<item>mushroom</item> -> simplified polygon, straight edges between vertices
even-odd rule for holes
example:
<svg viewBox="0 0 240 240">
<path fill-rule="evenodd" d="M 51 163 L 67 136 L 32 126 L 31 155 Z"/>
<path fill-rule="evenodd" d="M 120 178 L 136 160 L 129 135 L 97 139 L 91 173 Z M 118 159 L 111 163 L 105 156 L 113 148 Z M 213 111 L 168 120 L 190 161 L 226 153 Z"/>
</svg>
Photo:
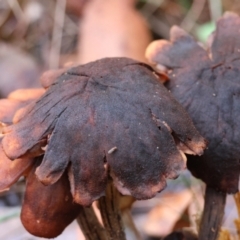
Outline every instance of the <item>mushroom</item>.
<svg viewBox="0 0 240 240">
<path fill-rule="evenodd" d="M 72 196 L 70 192 L 70 188 L 67 173 L 65 172 L 61 178 L 56 183 L 49 186 L 45 186 L 36 178 L 35 171 L 38 165 L 41 164 L 41 157 L 33 160 L 34 165 L 31 170 L 27 175 L 26 182 L 26 191 L 24 196 L 24 200 L 21 213 L 21 220 L 25 228 L 32 234 L 36 236 L 42 237 L 53 238 L 61 234 L 65 227 L 69 225 L 73 220 L 77 218 L 81 210 L 81 206 L 73 202 Z"/>
<path fill-rule="evenodd" d="M 201 155 L 206 145 L 204 138 L 200 136 L 186 112 L 162 85 L 149 65 L 126 58 L 107 58 L 69 69 L 56 78 L 42 78 L 42 83 L 48 89 L 13 125 L 4 127 L 3 131 L 4 135 L 2 142 L 5 153 L 12 160 L 24 157 L 38 157 L 41 150 L 45 151 L 42 161 L 36 168 L 35 174 L 40 182 L 49 187 L 57 183 L 67 174 L 69 179 L 72 197 L 74 202 L 83 206 L 90 206 L 94 201 L 99 199 L 100 210 L 109 239 L 124 239 L 124 234 L 121 223 L 118 202 L 119 194 L 131 195 L 137 199 L 148 199 L 153 197 L 166 186 L 166 179 L 177 177 L 181 170 L 185 168 L 184 152 L 190 152 L 197 155 Z"/>
<path fill-rule="evenodd" d="M 239 148 L 240 137 L 239 133 L 240 129 L 240 83 L 240 69 L 239 65 L 240 53 L 240 37 L 239 33 L 240 23 L 240 18 L 235 14 L 231 13 L 227 13 L 218 21 L 216 30 L 213 34 L 207 50 L 203 49 L 196 41 L 183 30 L 176 26 L 172 27 L 170 34 L 170 41 L 162 40 L 154 42 L 147 48 L 146 54 L 149 61 L 157 66 L 161 66 L 167 73 L 170 80 L 166 82 L 166 86 L 180 103 L 186 108 L 196 127 L 209 143 L 208 147 L 202 156 L 188 156 L 187 165 L 191 172 L 206 183 L 205 204 L 199 235 L 199 240 L 208 239 L 216 240 L 223 216 L 226 194 L 236 193 L 238 190 L 240 167 L 239 157 L 240 153 L 240 146 Z"/>
<path fill-rule="evenodd" d="M 92 240 L 96 239 L 96 236 L 100 235 L 98 239 L 105 239 L 104 229 L 100 225 L 91 209 L 86 209 L 73 202 L 68 179 L 67 172 L 65 172 L 61 178 L 56 183 L 49 186 L 44 186 L 37 178 L 35 174 L 36 169 L 42 161 L 42 156 L 38 157 L 32 157 L 28 156 L 11 161 L 5 154 L 2 147 L 2 139 L 0 139 L 0 192 L 8 190 L 21 176 L 26 176 L 26 189 L 21 212 L 21 220 L 25 228 L 32 234 L 40 237 L 53 238 L 59 235 L 73 220 L 77 218 L 81 225 L 84 233 L 91 232 Z M 0 118 L 1 124 L 0 131 L 9 123 L 18 121 L 32 105 L 45 91 L 42 89 L 23 89 L 12 92 L 7 99 L 0 100 Z M 88 229 L 90 226 L 94 226 L 94 228 Z"/>
</svg>

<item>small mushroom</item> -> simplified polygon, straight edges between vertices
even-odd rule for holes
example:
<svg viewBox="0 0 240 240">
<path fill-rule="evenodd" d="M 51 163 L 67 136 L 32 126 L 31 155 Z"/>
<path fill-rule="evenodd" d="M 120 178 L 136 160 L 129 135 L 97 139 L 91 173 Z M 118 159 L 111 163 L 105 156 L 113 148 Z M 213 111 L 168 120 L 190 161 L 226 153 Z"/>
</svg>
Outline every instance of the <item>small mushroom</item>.
<svg viewBox="0 0 240 240">
<path fill-rule="evenodd" d="M 186 112 L 161 84 L 159 80 L 148 65 L 126 58 L 107 58 L 84 65 L 72 68 L 63 73 L 56 79 L 42 79 L 43 85 L 47 86 L 47 90 L 40 99 L 33 104 L 26 114 L 12 125 L 4 128 L 3 148 L 7 156 L 12 160 L 25 156 L 37 157 L 42 149 L 46 150 L 42 161 L 35 171 L 38 180 L 48 187 L 57 183 L 68 172 L 72 196 L 75 203 L 85 206 L 90 206 L 92 202 L 100 198 L 100 205 L 102 216 L 106 212 L 119 214 L 117 203 L 115 197 L 119 193 L 111 187 L 106 188 L 111 180 L 119 192 L 124 195 L 131 195 L 137 199 L 148 199 L 153 197 L 166 186 L 166 179 L 177 177 L 181 170 L 185 168 L 184 154 L 182 152 L 190 152 L 201 156 L 206 145 L 205 140 L 200 136 Z M 103 217 L 103 221 L 112 239 L 123 239 L 124 234 L 119 223 L 119 232 L 112 229 L 111 223 Z M 111 201 L 115 209 L 108 208 Z M 119 220 L 119 216 L 115 219 Z"/>
<path fill-rule="evenodd" d="M 65 227 L 69 225 L 79 214 L 82 207 L 74 202 L 72 196 L 70 192 L 70 187 L 66 171 L 63 175 L 57 182 L 49 186 L 44 186 L 37 178 L 35 174 L 36 167 L 41 163 L 41 157 L 34 160 L 34 165 L 30 171 L 27 175 L 26 182 L 26 190 L 23 203 L 21 214 L 21 220 L 23 224 L 27 231 L 36 236 L 48 238 L 53 238 L 61 234 Z"/>
<path fill-rule="evenodd" d="M 166 82 L 166 86 L 181 104 L 185 107 L 192 119 L 196 127 L 209 143 L 208 147 L 202 156 L 188 156 L 187 166 L 195 176 L 201 179 L 207 184 L 207 188 L 205 196 L 205 207 L 199 234 L 199 239 L 216 239 L 223 215 L 226 193 L 236 193 L 238 189 L 240 166 L 239 158 L 240 154 L 240 86 L 240 36 L 239 32 L 240 24 L 240 18 L 235 14 L 231 13 L 227 13 L 217 22 L 217 28 L 211 37 L 211 44 L 207 50 L 203 49 L 196 41 L 183 30 L 176 26 L 172 27 L 170 34 L 170 41 L 163 40 L 154 42 L 149 46 L 146 53 L 149 61 L 156 65 L 164 66 L 167 71 L 170 81 Z"/>
<path fill-rule="evenodd" d="M 43 157 L 35 157 L 27 156 L 11 161 L 5 154 L 2 147 L 2 137 L 0 140 L 0 192 L 8 190 L 22 175 L 26 178 L 26 189 L 21 212 L 21 220 L 25 228 L 32 234 L 40 237 L 51 238 L 58 236 L 72 221 L 78 217 L 78 219 L 81 223 L 83 232 L 92 232 L 93 238 L 88 240 L 95 240 L 97 234 L 100 235 L 99 240 L 104 239 L 104 233 L 102 228 L 95 218 L 95 216 L 91 209 L 85 209 L 79 205 L 73 202 L 72 196 L 70 190 L 70 186 L 67 173 L 64 173 L 62 177 L 54 184 L 50 186 L 44 186 L 37 178 L 35 174 L 36 167 L 41 163 Z M 0 100 L 0 118 L 1 126 L 0 130 L 15 119 L 15 122 L 19 121 L 30 109 L 33 103 L 44 93 L 44 89 L 23 89 L 11 93 L 8 97 L 9 98 Z M 94 226 L 95 230 L 87 228 L 89 227 Z"/>
</svg>

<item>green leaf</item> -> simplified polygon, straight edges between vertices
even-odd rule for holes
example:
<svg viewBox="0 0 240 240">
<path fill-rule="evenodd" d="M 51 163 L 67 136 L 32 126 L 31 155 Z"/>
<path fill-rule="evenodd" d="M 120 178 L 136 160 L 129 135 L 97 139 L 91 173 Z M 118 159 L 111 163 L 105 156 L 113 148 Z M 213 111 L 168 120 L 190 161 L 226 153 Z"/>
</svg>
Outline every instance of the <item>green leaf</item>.
<svg viewBox="0 0 240 240">
<path fill-rule="evenodd" d="M 209 35 L 214 31 L 215 31 L 216 27 L 215 23 L 213 22 L 208 22 L 206 23 L 201 25 L 196 28 L 195 33 L 198 39 L 199 40 L 204 43 L 207 41 Z"/>
</svg>

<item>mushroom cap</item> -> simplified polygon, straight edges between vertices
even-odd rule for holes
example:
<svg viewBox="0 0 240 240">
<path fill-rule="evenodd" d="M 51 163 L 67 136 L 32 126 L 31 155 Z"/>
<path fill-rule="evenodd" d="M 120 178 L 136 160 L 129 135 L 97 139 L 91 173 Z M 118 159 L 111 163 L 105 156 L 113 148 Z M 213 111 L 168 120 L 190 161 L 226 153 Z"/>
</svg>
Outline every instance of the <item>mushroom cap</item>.
<svg viewBox="0 0 240 240">
<path fill-rule="evenodd" d="M 0 141 L 0 192 L 7 190 L 16 182 L 17 182 L 20 177 L 26 174 L 33 165 L 33 159 L 28 157 L 16 159 L 15 161 L 12 161 L 8 158 L 6 156 L 3 150 L 1 140 Z"/>
<path fill-rule="evenodd" d="M 209 48 L 205 50 L 190 36 L 183 30 L 176 26 L 172 27 L 170 34 L 170 41 L 162 41 L 154 42 L 147 50 L 147 56 L 151 62 L 167 68 L 170 81 L 166 82 L 167 87 L 178 101 L 185 107 L 199 132 L 206 138 L 209 144 L 207 149 L 202 156 L 188 156 L 187 166 L 195 176 L 203 180 L 209 186 L 221 191 L 229 193 L 235 193 L 238 189 L 240 166 L 239 155 L 240 157 L 240 36 L 239 32 L 240 26 L 240 18 L 235 14 L 231 13 L 227 13 L 218 21 L 216 30 L 211 36 L 209 43 Z"/>
<path fill-rule="evenodd" d="M 70 186 L 67 173 L 64 173 L 62 177 L 55 183 L 49 186 L 44 186 L 37 178 L 35 174 L 36 167 L 41 163 L 42 156 L 37 159 L 34 159 L 34 165 L 31 169 L 26 178 L 26 190 L 22 207 L 21 214 L 21 220 L 23 225 L 27 231 L 34 235 L 39 237 L 50 238 L 54 238 L 61 234 L 66 227 L 78 216 L 82 207 L 74 202 L 70 190 Z"/>
<path fill-rule="evenodd" d="M 17 90 L 11 93 L 8 97 L 8 99 L 0 99 L 0 136 L 3 128 L 7 124 L 11 124 L 16 115 L 20 116 L 24 112 L 23 110 L 29 105 L 31 101 L 35 100 L 43 94 L 44 89 L 20 89 L 22 90 Z M 19 178 L 27 173 L 29 169 L 33 166 L 33 159 L 29 156 L 17 159 L 11 161 L 5 154 L 2 147 L 2 138 L 0 138 L 0 192 L 8 189 L 12 185 L 17 182 Z"/>
<path fill-rule="evenodd" d="M 150 198 L 165 187 L 167 178 L 176 178 L 185 165 L 182 155 L 176 145 L 175 140 L 194 154 L 202 154 L 206 144 L 204 140 L 197 131 L 185 110 L 169 93 L 163 86 L 148 65 L 126 58 L 108 58 L 69 69 L 57 78 L 49 81 L 45 78 L 47 89 L 45 93 L 29 110 L 27 114 L 15 124 L 4 129 L 3 147 L 7 156 L 12 160 L 30 154 L 39 153 L 39 148 L 45 147 L 47 141 L 46 151 L 42 162 L 35 172 L 38 178 L 44 185 L 51 185 L 58 181 L 67 168 L 74 202 L 87 206 L 100 197 L 104 195 L 109 171 L 115 185 L 122 194 L 131 195 L 138 199 L 145 199 Z"/>
</svg>

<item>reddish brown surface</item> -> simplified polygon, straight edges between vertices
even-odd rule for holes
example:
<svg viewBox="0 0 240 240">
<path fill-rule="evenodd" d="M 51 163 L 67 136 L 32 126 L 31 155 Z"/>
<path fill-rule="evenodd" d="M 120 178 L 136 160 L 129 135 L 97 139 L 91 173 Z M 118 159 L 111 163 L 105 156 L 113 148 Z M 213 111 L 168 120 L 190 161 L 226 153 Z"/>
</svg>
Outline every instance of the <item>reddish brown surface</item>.
<svg viewBox="0 0 240 240">
<path fill-rule="evenodd" d="M 26 190 L 23 203 L 21 215 L 21 220 L 23 224 L 27 231 L 36 236 L 48 238 L 52 238 L 56 237 L 61 234 L 64 229 L 78 216 L 81 206 L 73 202 L 73 199 L 70 191 L 70 187 L 67 174 L 66 173 L 54 184 L 50 186 L 44 186 L 37 178 L 35 174 L 36 167 L 41 161 L 41 159 L 35 159 L 35 168 L 34 166 L 29 174 L 28 174 L 26 182 Z"/>
<path fill-rule="evenodd" d="M 23 109 L 32 101 L 42 95 L 43 91 L 42 89 L 27 89 L 23 90 L 19 90 L 15 91 L 10 94 L 8 99 L 0 99 L 0 134 L 2 133 L 2 129 L 5 124 L 11 124 L 13 119 L 16 112 L 23 108 Z M 0 140 L 0 192 L 8 188 L 12 185 L 22 176 L 26 174 L 33 164 L 33 159 L 30 157 L 26 157 L 18 159 L 11 161 L 5 154 L 2 147 L 2 137 Z"/>
<path fill-rule="evenodd" d="M 144 54 L 146 48 L 151 41 L 151 34 L 144 18 L 135 8 L 136 0 L 105 0 L 104 2 L 101 0 L 90 0 L 86 5 L 83 13 L 79 30 L 79 35 L 80 35 L 78 47 L 78 63 L 84 64 L 99 59 L 107 57 L 127 57 L 142 61 L 146 61 Z"/>
<path fill-rule="evenodd" d="M 9 95 L 7 99 L 1 99 L 0 102 L 0 122 L 7 124 L 11 123 L 13 120 L 14 116 L 18 110 L 22 110 L 23 109 L 32 102 L 37 99 L 44 93 L 44 89 L 23 89 L 17 90 L 9 94 Z"/>
<path fill-rule="evenodd" d="M 15 161 L 11 161 L 11 160 L 7 158 L 2 148 L 2 144 L 0 142 L 0 192 L 4 190 L 6 190 L 18 180 L 21 176 L 26 174 L 26 173 L 33 164 L 33 159 L 29 158 L 17 159 Z"/>
</svg>

